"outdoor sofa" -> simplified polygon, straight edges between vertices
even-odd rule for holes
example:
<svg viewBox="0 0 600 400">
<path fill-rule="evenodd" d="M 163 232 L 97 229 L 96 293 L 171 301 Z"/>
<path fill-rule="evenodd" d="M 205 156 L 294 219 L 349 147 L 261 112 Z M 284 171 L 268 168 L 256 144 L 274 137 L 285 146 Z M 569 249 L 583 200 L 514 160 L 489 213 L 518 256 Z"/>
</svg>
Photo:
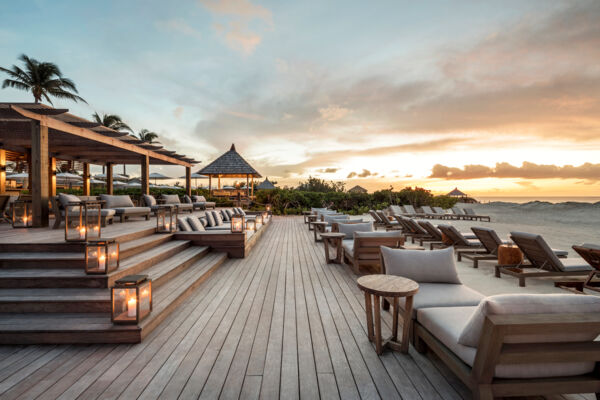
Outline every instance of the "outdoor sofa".
<svg viewBox="0 0 600 400">
<path fill-rule="evenodd" d="M 381 247 L 381 263 L 384 273 L 406 277 L 419 282 L 419 292 L 414 296 L 411 326 L 411 340 L 419 352 L 432 351 L 472 391 L 474 399 L 489 400 L 502 397 L 581 393 L 600 393 L 600 353 L 595 339 L 600 333 L 600 297 L 569 294 L 511 294 L 486 297 L 461 283 L 457 273 L 451 248 L 430 251 L 400 250 Z M 404 308 L 404 299 L 400 299 L 400 307 Z M 386 300 L 383 308 L 390 308 Z"/>
<path fill-rule="evenodd" d="M 100 199 L 104 201 L 104 207 L 108 209 L 113 209 L 115 212 L 115 216 L 120 217 L 120 223 L 132 217 L 144 217 L 147 221 L 150 217 L 151 209 L 148 207 L 136 207 L 128 195 L 115 195 L 101 194 Z"/>
<path fill-rule="evenodd" d="M 79 206 L 70 206 L 68 205 L 83 200 L 95 200 L 98 198 L 94 196 L 81 196 L 81 197 L 69 194 L 60 193 L 58 196 L 52 196 L 50 199 L 55 218 L 54 222 L 53 229 L 58 229 L 66 217 L 67 209 L 69 214 L 69 218 L 79 218 Z M 115 210 L 106 208 L 102 208 L 100 211 L 101 222 L 101 226 L 104 227 L 108 224 L 112 224 L 115 214 Z M 91 210 L 89 214 L 93 216 L 97 215 L 97 210 Z"/>
</svg>

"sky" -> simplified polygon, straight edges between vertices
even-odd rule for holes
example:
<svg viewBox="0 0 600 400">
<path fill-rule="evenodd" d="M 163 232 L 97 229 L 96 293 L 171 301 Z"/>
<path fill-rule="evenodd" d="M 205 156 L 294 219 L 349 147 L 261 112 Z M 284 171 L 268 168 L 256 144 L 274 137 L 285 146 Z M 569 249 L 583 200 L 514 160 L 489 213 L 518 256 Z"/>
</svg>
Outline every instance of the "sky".
<svg viewBox="0 0 600 400">
<path fill-rule="evenodd" d="M 474 196 L 600 196 L 600 1 L 380 1 L 376 2 L 342 1 L 181 0 L 170 2 L 150 0 L 98 1 L 31 0 L 3 4 L 0 16 L 0 67 L 15 65 L 20 54 L 58 64 L 65 76 L 74 80 L 86 104 L 55 100 L 54 105 L 88 118 L 93 112 L 118 114 L 137 131 L 145 128 L 157 132 L 163 145 L 207 164 L 235 144 L 239 152 L 263 175 L 283 185 L 294 185 L 310 176 L 345 182 L 348 188 L 358 184 L 370 190 L 419 186 L 442 194 L 456 187 Z M 30 101 L 32 95 L 12 89 L 0 90 L 0 101 Z M 151 170 L 174 176 L 184 175 L 181 167 L 155 167 Z M 128 172 L 136 174 L 138 167 L 128 167 Z"/>
</svg>

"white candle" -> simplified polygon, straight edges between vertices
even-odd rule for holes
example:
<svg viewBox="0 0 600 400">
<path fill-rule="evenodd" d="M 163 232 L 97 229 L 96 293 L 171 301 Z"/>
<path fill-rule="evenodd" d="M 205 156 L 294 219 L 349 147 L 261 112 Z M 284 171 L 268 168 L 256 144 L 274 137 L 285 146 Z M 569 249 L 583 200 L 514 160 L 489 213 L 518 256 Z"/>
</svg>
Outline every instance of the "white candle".
<svg viewBox="0 0 600 400">
<path fill-rule="evenodd" d="M 128 311 L 127 312 L 127 316 L 135 318 L 137 310 L 136 309 L 136 299 L 133 297 L 128 300 L 127 307 Z"/>
<path fill-rule="evenodd" d="M 106 259 L 105 255 L 103 254 L 101 254 L 98 259 L 98 266 L 100 271 L 105 271 Z"/>
<path fill-rule="evenodd" d="M 79 235 L 80 239 L 85 239 L 86 228 L 84 227 L 80 227 L 79 230 Z"/>
</svg>

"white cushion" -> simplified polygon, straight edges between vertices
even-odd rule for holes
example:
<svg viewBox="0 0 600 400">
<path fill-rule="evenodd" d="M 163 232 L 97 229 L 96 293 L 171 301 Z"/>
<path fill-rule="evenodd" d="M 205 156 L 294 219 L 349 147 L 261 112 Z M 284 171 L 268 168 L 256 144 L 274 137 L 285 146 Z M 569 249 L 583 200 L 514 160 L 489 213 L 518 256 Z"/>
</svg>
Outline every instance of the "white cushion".
<svg viewBox="0 0 600 400">
<path fill-rule="evenodd" d="M 569 272 L 580 271 L 591 271 L 592 267 L 584 260 L 580 258 L 567 258 L 560 260 L 563 266 L 564 270 Z"/>
<path fill-rule="evenodd" d="M 169 195 L 165 194 L 162 194 L 161 197 L 165 202 L 165 204 L 181 204 L 180 200 L 178 195 L 174 194 Z"/>
<path fill-rule="evenodd" d="M 71 194 L 59 193 L 58 197 L 62 207 L 66 209 L 69 203 L 76 202 L 80 202 L 81 200 L 76 196 Z"/>
<path fill-rule="evenodd" d="M 369 232 L 373 231 L 373 222 L 365 222 L 367 223 L 348 224 L 338 223 L 339 232 L 346 234 L 346 239 L 352 239 L 355 232 Z"/>
<path fill-rule="evenodd" d="M 188 216 L 187 218 L 187 222 L 188 222 L 193 231 L 205 231 L 205 229 L 202 223 L 197 216 Z"/>
<path fill-rule="evenodd" d="M 428 251 L 418 250 L 392 249 L 382 245 L 381 252 L 385 263 L 386 273 L 392 275 L 396 275 L 408 278 L 420 283 L 422 282 L 437 283 L 447 283 L 460 284 L 461 282 L 458 276 L 454 259 L 454 250 L 451 246 L 445 249 Z"/>
<path fill-rule="evenodd" d="M 205 214 L 206 219 L 207 221 L 207 225 L 208 227 L 212 227 L 216 226 L 216 222 L 212 213 L 207 211 Z"/>
<path fill-rule="evenodd" d="M 146 206 L 150 206 L 149 207 L 157 205 L 155 197 L 151 195 L 143 195 L 143 198 Z"/>
<path fill-rule="evenodd" d="M 459 284 L 437 283 L 419 283 L 419 291 L 413 296 L 413 318 L 416 318 L 417 311 L 422 308 L 445 307 L 452 307 L 477 306 L 485 296 L 465 285 Z M 405 306 L 405 298 L 399 298 L 399 305 L 403 310 Z"/>
<path fill-rule="evenodd" d="M 232 216 L 234 215 L 234 212 L 232 210 L 228 209 L 225 210 L 225 211 L 228 216 L 228 221 L 230 221 Z"/>
<path fill-rule="evenodd" d="M 353 257 L 353 253 L 354 241 L 353 239 L 345 239 L 347 240 L 342 240 L 342 248 L 343 248 L 345 253 L 350 257 Z"/>
<path fill-rule="evenodd" d="M 211 212 L 211 213 L 215 222 L 215 226 L 218 226 L 223 225 L 223 220 L 221 215 L 220 212 L 214 211 Z"/>
<path fill-rule="evenodd" d="M 226 211 L 227 210 L 220 210 L 220 214 L 223 221 L 229 221 L 230 219 L 229 220 L 229 216 Z"/>
<path fill-rule="evenodd" d="M 389 208 L 392 214 L 395 215 L 399 215 L 403 214 L 402 209 L 397 205 L 390 205 Z"/>
<path fill-rule="evenodd" d="M 460 344 L 474 347 L 478 345 L 485 319 L 489 315 L 499 315 L 506 314 L 511 315 L 569 313 L 600 313 L 600 297 L 595 296 L 568 294 L 502 294 L 488 297 L 482 300 L 462 332 L 459 339 Z M 593 340 L 600 332 L 592 335 L 587 334 L 579 335 L 570 333 L 565 335 L 560 333 L 550 332 L 540 335 L 530 336 L 526 338 L 517 337 L 507 338 L 512 342 L 553 342 Z"/>
<path fill-rule="evenodd" d="M 177 221 L 178 226 L 180 231 L 191 231 L 193 230 L 188 222 L 186 218 L 178 218 Z"/>
<path fill-rule="evenodd" d="M 128 195 L 116 195 L 100 194 L 101 200 L 106 201 L 105 206 L 107 208 L 120 208 L 135 207 L 131 199 Z"/>
<path fill-rule="evenodd" d="M 458 343 L 458 338 L 476 307 L 441 307 L 437 308 L 424 308 L 419 310 L 417 314 L 417 321 L 464 362 L 469 366 L 473 367 L 477 349 L 473 347 L 467 346 Z M 583 374 L 593 371 L 594 363 L 582 362 L 584 363 L 549 363 L 541 364 L 497 365 L 494 377 L 501 378 L 539 378 L 563 376 L 574 376 Z"/>
</svg>

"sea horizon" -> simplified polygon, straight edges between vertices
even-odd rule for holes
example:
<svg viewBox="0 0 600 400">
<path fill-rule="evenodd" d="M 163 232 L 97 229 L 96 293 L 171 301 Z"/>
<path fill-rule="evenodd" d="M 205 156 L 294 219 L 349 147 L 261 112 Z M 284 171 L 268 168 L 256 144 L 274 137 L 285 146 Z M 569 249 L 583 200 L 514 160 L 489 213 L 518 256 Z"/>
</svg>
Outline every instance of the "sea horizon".
<svg viewBox="0 0 600 400">
<path fill-rule="evenodd" d="M 600 202 L 600 196 L 472 196 L 482 204 L 494 202 L 502 202 L 522 204 L 536 201 L 554 203 L 554 204 L 570 202 L 589 203 L 595 203 Z"/>
</svg>

